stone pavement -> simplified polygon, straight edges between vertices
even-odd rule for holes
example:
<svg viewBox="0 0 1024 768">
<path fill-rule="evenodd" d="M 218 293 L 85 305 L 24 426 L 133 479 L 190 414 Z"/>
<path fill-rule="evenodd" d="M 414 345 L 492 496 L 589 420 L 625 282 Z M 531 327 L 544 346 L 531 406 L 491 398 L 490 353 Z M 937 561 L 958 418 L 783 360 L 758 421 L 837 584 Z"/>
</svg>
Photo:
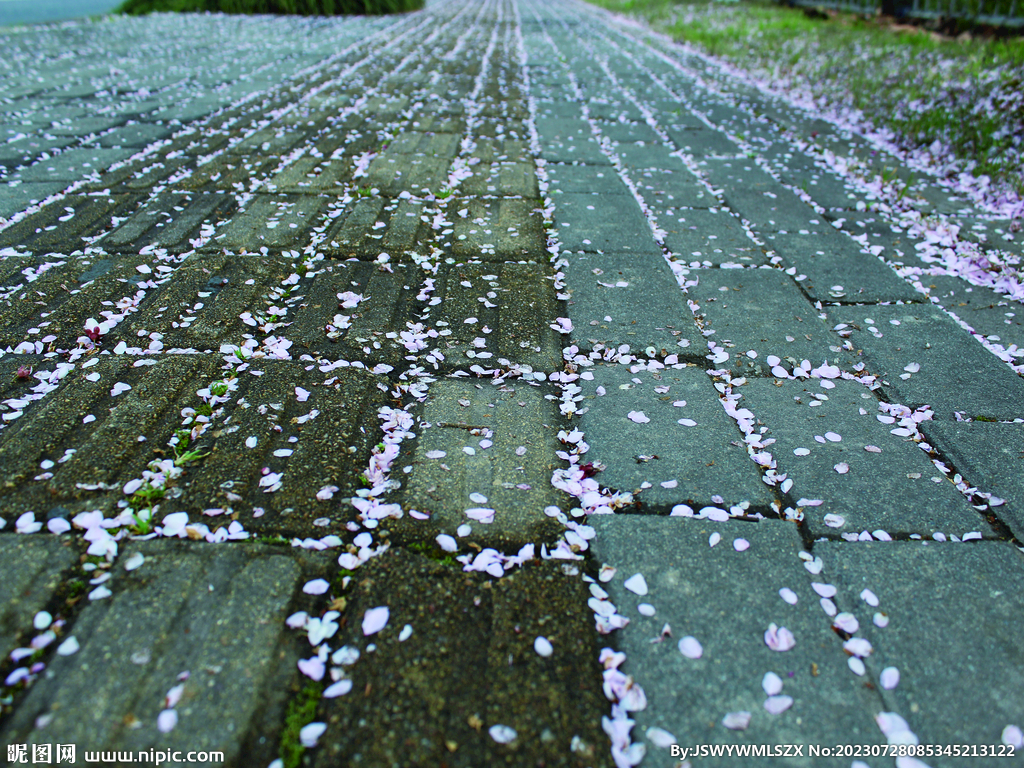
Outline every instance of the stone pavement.
<svg viewBox="0 0 1024 768">
<path fill-rule="evenodd" d="M 923 262 L 898 207 L 964 227 L 995 260 L 1021 252 L 1012 222 L 994 221 L 859 137 L 728 77 L 707 61 L 582 3 L 521 0 L 444 1 L 405 17 L 325 19 L 158 16 L 4 30 L 0 160 L 0 563 L 0 736 L 11 764 L 155 761 L 242 766 L 678 766 L 671 746 L 797 746 L 792 757 L 695 756 L 690 765 L 877 766 L 1014 765 L 1024 723 L 1024 473 L 1024 383 L 1014 368 L 1024 337 L 1016 303 Z M 897 206 L 867 182 L 892 167 L 912 186 Z M 895 759 L 915 743 L 975 751 Z"/>
</svg>

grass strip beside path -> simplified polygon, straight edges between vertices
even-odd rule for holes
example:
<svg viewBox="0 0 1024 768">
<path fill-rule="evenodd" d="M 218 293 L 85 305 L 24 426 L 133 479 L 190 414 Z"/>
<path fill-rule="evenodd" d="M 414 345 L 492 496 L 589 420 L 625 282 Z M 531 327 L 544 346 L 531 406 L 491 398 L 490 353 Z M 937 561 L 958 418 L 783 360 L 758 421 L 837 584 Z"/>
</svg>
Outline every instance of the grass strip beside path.
<svg viewBox="0 0 1024 768">
<path fill-rule="evenodd" d="M 674 3 L 669 0 L 590 0 L 599 6 L 645 20 L 656 30 L 743 69 L 776 90 L 784 90 L 812 100 L 822 108 L 837 111 L 850 121 L 892 131 L 895 142 L 907 149 L 926 149 L 941 172 L 951 176 L 966 171 L 1024 194 L 1024 37 L 1007 37 L 1002 39 L 962 35 L 954 40 L 920 28 L 843 13 L 813 13 L 755 0 L 732 3 Z"/>
</svg>

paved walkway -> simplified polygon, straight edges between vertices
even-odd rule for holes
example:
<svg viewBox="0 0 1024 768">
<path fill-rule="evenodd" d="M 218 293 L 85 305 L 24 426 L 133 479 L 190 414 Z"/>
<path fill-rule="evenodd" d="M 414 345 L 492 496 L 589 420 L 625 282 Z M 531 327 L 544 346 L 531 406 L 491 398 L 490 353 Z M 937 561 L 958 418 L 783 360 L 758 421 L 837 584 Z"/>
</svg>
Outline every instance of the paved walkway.
<svg viewBox="0 0 1024 768">
<path fill-rule="evenodd" d="M 907 202 L 928 220 L 959 224 L 993 263 L 1021 252 L 1020 237 L 859 138 L 729 78 L 707 62 L 583 4 L 524 0 L 448 1 L 411 16 L 368 19 L 165 17 L 113 20 L 3 32 L 0 178 L 0 563 L 0 736 L 11 764 L 41 758 L 76 765 L 181 750 L 180 762 L 258 766 L 678 766 L 672 747 L 769 745 L 790 757 L 690 756 L 695 765 L 885 766 L 910 742 L 933 750 L 913 766 L 1014 765 L 1024 719 L 1024 473 L 1024 383 L 1014 369 L 1024 337 L 1016 303 L 943 270 L 905 227 Z M 912 185 L 898 204 L 855 177 L 885 170 Z"/>
</svg>

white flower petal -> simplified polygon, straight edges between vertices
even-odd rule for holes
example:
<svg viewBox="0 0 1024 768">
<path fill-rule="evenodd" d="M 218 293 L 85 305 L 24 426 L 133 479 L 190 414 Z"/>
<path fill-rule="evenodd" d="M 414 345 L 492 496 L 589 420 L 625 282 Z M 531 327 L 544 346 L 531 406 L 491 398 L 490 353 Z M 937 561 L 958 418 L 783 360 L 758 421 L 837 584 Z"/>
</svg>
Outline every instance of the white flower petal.
<svg viewBox="0 0 1024 768">
<path fill-rule="evenodd" d="M 648 594 L 648 586 L 642 574 L 636 573 L 624 582 L 623 586 L 627 589 L 640 596 L 644 596 Z"/>
<path fill-rule="evenodd" d="M 388 606 L 383 606 L 367 610 L 364 615 L 362 622 L 362 629 L 364 636 L 368 636 L 377 633 L 387 625 L 390 616 L 390 612 Z"/>
</svg>

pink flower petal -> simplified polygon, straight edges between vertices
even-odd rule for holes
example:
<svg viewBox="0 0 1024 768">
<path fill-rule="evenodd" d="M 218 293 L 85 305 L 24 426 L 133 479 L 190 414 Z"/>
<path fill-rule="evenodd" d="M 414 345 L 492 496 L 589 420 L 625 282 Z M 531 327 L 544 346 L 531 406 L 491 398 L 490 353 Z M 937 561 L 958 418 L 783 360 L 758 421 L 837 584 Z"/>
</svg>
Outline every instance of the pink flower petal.
<svg viewBox="0 0 1024 768">
<path fill-rule="evenodd" d="M 630 411 L 626 416 L 632 421 L 639 424 L 649 423 L 650 421 L 649 417 L 646 416 L 643 411 Z"/>
<path fill-rule="evenodd" d="M 745 730 L 749 725 L 752 713 L 743 711 L 729 713 L 723 718 L 722 723 L 725 727 L 734 730 Z"/>
<path fill-rule="evenodd" d="M 733 541 L 733 545 L 734 549 L 738 552 L 746 551 L 750 547 L 750 543 L 745 539 L 739 538 Z"/>
<path fill-rule="evenodd" d="M 703 651 L 702 646 L 698 640 L 691 636 L 686 636 L 679 640 L 678 647 L 680 652 L 686 657 L 692 659 L 697 659 L 701 658 Z"/>
<path fill-rule="evenodd" d="M 783 687 L 783 681 L 775 672 L 767 672 L 764 676 L 762 682 L 762 688 L 767 696 L 774 696 L 780 693 Z"/>
<path fill-rule="evenodd" d="M 764 703 L 765 710 L 774 715 L 780 714 L 790 708 L 793 703 L 792 697 L 785 695 L 772 695 Z"/>
<path fill-rule="evenodd" d="M 362 629 L 364 636 L 368 636 L 377 633 L 387 625 L 390 616 L 390 612 L 388 606 L 383 606 L 367 610 L 364 615 L 362 622 Z"/>
<path fill-rule="evenodd" d="M 795 639 L 791 632 L 785 627 L 779 628 L 775 623 L 771 623 L 764 635 L 764 639 L 765 643 L 770 649 L 781 652 L 787 651 L 794 647 L 795 643 Z"/>
<path fill-rule="evenodd" d="M 895 667 L 888 667 L 882 670 L 880 677 L 880 684 L 883 689 L 888 690 L 894 689 L 899 684 L 900 678 L 899 670 Z"/>
</svg>

